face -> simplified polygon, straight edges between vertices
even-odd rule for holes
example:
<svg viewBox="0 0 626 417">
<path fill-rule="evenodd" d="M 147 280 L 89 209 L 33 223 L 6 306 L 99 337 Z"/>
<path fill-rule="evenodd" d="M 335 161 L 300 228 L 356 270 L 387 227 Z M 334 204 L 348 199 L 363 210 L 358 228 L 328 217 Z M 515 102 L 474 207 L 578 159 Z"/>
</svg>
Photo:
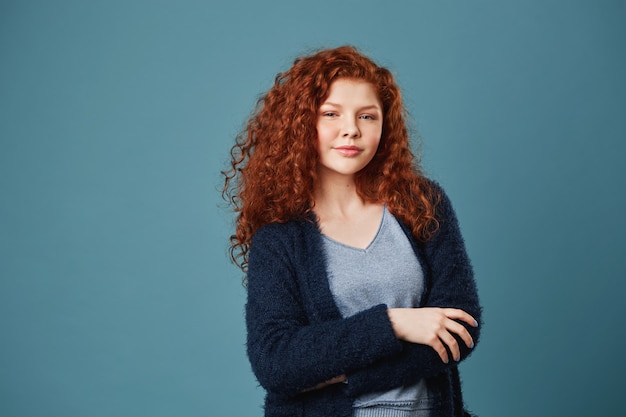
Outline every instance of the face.
<svg viewBox="0 0 626 417">
<path fill-rule="evenodd" d="M 318 170 L 320 175 L 335 175 L 352 176 L 366 166 L 373 158 L 379 145 L 382 132 L 383 112 L 381 103 L 373 85 L 364 81 L 347 79 L 338 79 L 331 84 L 329 96 L 320 106 L 317 120 L 318 150 L 320 161 Z"/>
</svg>

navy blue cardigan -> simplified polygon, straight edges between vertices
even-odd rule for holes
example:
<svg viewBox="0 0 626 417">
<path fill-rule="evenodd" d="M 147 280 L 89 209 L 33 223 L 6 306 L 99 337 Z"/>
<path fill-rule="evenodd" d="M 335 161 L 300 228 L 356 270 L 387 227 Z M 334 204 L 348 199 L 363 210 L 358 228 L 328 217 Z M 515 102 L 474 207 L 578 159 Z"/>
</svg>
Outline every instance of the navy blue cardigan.
<svg viewBox="0 0 626 417">
<path fill-rule="evenodd" d="M 350 417 L 354 399 L 363 394 L 414 384 L 422 378 L 427 378 L 429 386 L 441 399 L 437 416 L 463 416 L 464 410 L 457 364 L 452 361 L 446 365 L 431 347 L 398 340 L 395 336 L 384 304 L 378 305 L 347 318 L 342 318 L 330 291 L 321 234 L 315 222 L 308 220 L 294 220 L 286 223 L 265 225 L 255 234 L 249 251 L 248 294 L 246 307 L 247 349 L 252 368 L 259 382 L 266 390 L 265 417 Z M 481 323 L 481 309 L 471 266 L 452 206 L 440 187 L 441 201 L 437 209 L 439 228 L 434 237 L 426 243 L 415 241 L 406 225 L 405 230 L 421 263 L 426 281 L 422 307 L 451 307 L 463 309 Z M 303 391 L 343 373 L 348 377 L 348 384 L 335 384 L 319 390 Z M 458 337 L 462 361 L 471 351 Z M 480 326 L 476 328 L 466 325 L 476 344 L 479 338 Z"/>
</svg>

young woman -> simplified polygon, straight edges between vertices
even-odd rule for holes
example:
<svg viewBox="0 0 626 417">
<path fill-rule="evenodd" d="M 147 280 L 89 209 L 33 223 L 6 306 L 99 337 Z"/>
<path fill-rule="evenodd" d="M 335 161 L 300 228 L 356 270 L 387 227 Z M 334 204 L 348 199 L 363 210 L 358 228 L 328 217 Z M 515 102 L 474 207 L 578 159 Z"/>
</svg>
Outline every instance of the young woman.
<svg viewBox="0 0 626 417">
<path fill-rule="evenodd" d="M 411 153 L 401 94 L 391 74 L 352 47 L 339 47 L 297 59 L 289 70 L 278 75 L 272 88 L 260 100 L 252 117 L 231 151 L 233 168 L 225 174 L 224 194 L 237 212 L 236 232 L 231 239 L 231 256 L 247 275 L 248 300 L 246 305 L 247 349 L 253 371 L 266 391 L 265 415 L 269 417 L 324 416 L 376 416 L 411 417 L 461 416 L 465 414 L 457 365 L 470 354 L 478 340 L 481 311 L 471 268 L 453 209 L 441 187 L 424 176 Z"/>
</svg>

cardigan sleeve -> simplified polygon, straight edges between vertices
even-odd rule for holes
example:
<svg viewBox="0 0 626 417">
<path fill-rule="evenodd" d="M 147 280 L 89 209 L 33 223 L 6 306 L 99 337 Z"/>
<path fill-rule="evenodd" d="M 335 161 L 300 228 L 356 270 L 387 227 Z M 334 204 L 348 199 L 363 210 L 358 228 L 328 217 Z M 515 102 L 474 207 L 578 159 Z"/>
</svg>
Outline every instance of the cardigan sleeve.
<svg viewBox="0 0 626 417">
<path fill-rule="evenodd" d="M 285 234 L 285 228 L 280 225 L 270 225 L 257 231 L 250 248 L 248 274 L 248 296 L 246 306 L 247 350 L 252 369 L 261 385 L 270 392 L 286 395 L 294 395 L 334 377 L 369 366 L 381 358 L 393 356 L 401 351 L 403 345 L 395 338 L 385 305 L 378 305 L 347 318 L 311 323 L 308 319 L 296 277 L 298 269 L 294 263 L 294 243 Z"/>
<path fill-rule="evenodd" d="M 458 222 L 450 201 L 441 188 L 435 185 L 441 197 L 437 208 L 439 228 L 434 237 L 423 246 L 423 258 L 430 275 L 430 283 L 422 307 L 435 307 L 458 308 L 467 312 L 478 321 L 480 327 L 473 327 L 461 322 L 466 327 L 473 339 L 475 347 L 479 340 L 482 315 L 472 269 L 459 228 Z M 414 384 L 422 378 L 432 377 L 458 364 L 452 360 L 448 364 L 444 363 L 432 347 L 425 345 L 403 342 L 403 351 L 391 358 L 381 360 L 376 364 L 348 375 L 349 383 L 347 389 L 350 394 L 355 396 L 367 393 Z M 460 348 L 461 360 L 465 359 L 473 349 L 467 347 L 460 337 L 455 336 Z"/>
</svg>

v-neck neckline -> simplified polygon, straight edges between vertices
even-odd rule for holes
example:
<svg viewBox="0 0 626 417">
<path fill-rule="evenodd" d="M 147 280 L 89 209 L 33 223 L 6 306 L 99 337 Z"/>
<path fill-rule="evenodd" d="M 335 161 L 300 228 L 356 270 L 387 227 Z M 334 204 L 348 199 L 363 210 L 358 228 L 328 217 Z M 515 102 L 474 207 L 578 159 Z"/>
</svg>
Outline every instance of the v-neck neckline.
<svg viewBox="0 0 626 417">
<path fill-rule="evenodd" d="M 342 242 L 331 237 L 319 231 L 323 238 L 337 245 L 341 246 L 345 248 L 364 253 L 368 252 L 376 242 L 381 233 L 387 214 L 387 209 L 386 205 L 383 205 L 382 214 L 379 223 L 378 228 L 373 238 L 365 248 L 358 247 Z"/>
</svg>

